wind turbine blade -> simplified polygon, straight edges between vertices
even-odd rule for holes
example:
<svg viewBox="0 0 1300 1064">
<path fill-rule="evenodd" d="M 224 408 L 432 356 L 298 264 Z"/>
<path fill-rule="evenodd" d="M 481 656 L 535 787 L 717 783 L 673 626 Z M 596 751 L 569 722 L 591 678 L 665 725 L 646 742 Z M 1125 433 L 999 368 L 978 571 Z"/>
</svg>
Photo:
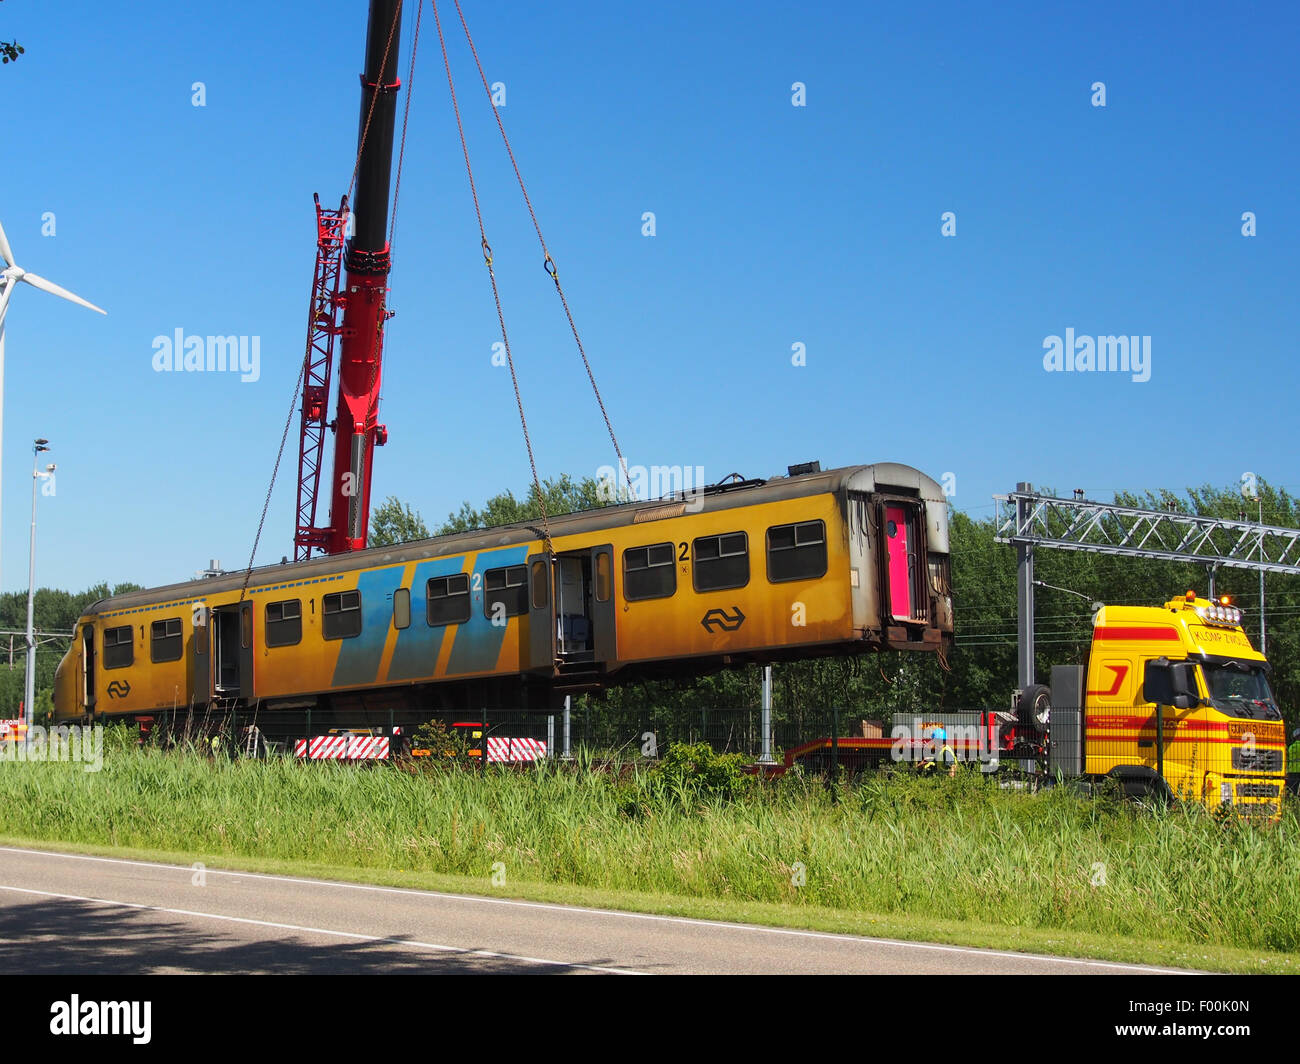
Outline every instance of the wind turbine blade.
<svg viewBox="0 0 1300 1064">
<path fill-rule="evenodd" d="M 2 257 L 6 266 L 13 266 L 14 262 L 11 249 L 3 229 L 3 225 L 0 225 L 0 257 Z"/>
<path fill-rule="evenodd" d="M 107 314 L 104 310 L 56 284 L 31 273 L 24 273 L 20 279 L 39 289 L 81 305 L 102 314 Z"/>
</svg>

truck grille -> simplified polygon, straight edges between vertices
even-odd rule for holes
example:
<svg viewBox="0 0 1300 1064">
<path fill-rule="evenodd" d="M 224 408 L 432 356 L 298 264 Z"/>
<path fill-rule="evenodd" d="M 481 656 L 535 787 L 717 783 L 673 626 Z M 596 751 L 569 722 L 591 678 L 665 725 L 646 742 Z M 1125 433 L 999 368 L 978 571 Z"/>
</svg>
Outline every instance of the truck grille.
<svg viewBox="0 0 1300 1064">
<path fill-rule="evenodd" d="M 1270 750 L 1258 749 L 1250 750 L 1240 747 L 1234 747 L 1231 752 L 1232 769 L 1239 771 L 1259 771 L 1263 772 L 1278 771 L 1282 770 L 1282 752 L 1278 750 Z"/>
<path fill-rule="evenodd" d="M 1237 785 L 1236 792 L 1237 797 L 1264 798 L 1276 797 L 1279 792 L 1279 786 L 1275 784 L 1257 783 L 1246 783 Z"/>
</svg>

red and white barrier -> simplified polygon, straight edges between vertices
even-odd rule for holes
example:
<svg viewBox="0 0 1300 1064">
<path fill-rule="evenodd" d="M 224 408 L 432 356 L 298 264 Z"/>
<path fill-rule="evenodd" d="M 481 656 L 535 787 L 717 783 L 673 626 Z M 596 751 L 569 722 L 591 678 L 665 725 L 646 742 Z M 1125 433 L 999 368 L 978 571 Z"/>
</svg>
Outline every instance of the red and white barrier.
<svg viewBox="0 0 1300 1064">
<path fill-rule="evenodd" d="M 386 737 L 344 736 L 318 736 L 311 739 L 299 739 L 295 741 L 294 752 L 296 757 L 314 760 L 336 759 L 341 760 L 383 759 L 389 758 L 390 740 Z"/>
<path fill-rule="evenodd" d="M 544 741 L 527 738 L 503 737 L 488 737 L 488 762 L 519 762 L 540 760 L 546 757 L 547 747 Z"/>
<path fill-rule="evenodd" d="M 390 739 L 385 737 L 343 736 L 319 736 L 309 739 L 297 739 L 294 744 L 295 757 L 313 760 L 346 760 L 387 759 L 390 755 Z M 543 759 L 547 756 L 547 745 L 543 740 L 515 737 L 489 737 L 487 741 L 488 762 L 509 763 L 531 762 Z"/>
</svg>

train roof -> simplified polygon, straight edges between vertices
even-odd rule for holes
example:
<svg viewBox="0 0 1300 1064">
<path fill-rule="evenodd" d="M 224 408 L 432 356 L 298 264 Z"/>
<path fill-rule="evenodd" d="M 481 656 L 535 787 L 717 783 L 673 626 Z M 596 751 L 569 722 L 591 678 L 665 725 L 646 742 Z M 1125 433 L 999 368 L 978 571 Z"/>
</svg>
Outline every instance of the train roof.
<svg viewBox="0 0 1300 1064">
<path fill-rule="evenodd" d="M 539 539 L 542 533 L 539 521 L 529 521 L 474 530 L 302 561 L 278 563 L 132 592 L 101 599 L 85 609 L 88 614 L 243 588 L 246 578 L 249 587 L 390 564 L 400 564 L 429 557 L 510 546 Z M 712 512 L 798 497 L 850 490 L 865 492 L 880 491 L 911 495 L 933 502 L 946 501 L 938 482 L 910 466 L 888 462 L 846 467 L 761 480 L 736 480 L 709 486 L 701 491 L 700 508 L 691 512 Z M 687 496 L 680 494 L 659 499 L 620 504 L 548 517 L 552 536 L 570 535 L 684 515 Z M 947 551 L 946 536 L 941 544 L 931 541 L 935 550 Z"/>
</svg>

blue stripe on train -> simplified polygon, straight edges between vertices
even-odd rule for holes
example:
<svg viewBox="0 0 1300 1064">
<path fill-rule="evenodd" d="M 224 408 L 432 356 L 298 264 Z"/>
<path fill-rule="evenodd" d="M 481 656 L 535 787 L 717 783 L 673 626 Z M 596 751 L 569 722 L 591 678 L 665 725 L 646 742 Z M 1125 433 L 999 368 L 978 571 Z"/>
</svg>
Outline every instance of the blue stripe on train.
<svg viewBox="0 0 1300 1064">
<path fill-rule="evenodd" d="M 484 612 L 484 590 L 481 575 L 486 569 L 525 564 L 528 548 L 527 544 L 493 551 L 479 552 L 475 562 L 474 573 L 479 576 L 479 589 L 471 593 L 471 616 L 468 622 L 459 626 L 448 663 L 447 675 L 455 675 L 490 671 L 495 668 L 500 655 L 507 627 L 493 625 Z M 471 588 L 475 581 L 471 576 Z"/>
<path fill-rule="evenodd" d="M 411 627 L 399 631 L 388 673 L 389 680 L 408 680 L 432 676 L 440 650 L 449 626 L 430 627 L 427 622 L 427 583 L 430 578 L 462 572 L 464 565 L 464 556 L 452 558 L 438 558 L 418 563 L 414 572 L 411 589 Z"/>
<path fill-rule="evenodd" d="M 400 565 L 364 572 L 359 575 L 357 587 L 361 594 L 362 617 L 362 630 L 358 637 L 342 640 L 332 683 L 336 687 L 373 683 L 376 679 L 385 644 L 392 622 L 392 593 L 400 584 L 404 567 Z"/>
</svg>

